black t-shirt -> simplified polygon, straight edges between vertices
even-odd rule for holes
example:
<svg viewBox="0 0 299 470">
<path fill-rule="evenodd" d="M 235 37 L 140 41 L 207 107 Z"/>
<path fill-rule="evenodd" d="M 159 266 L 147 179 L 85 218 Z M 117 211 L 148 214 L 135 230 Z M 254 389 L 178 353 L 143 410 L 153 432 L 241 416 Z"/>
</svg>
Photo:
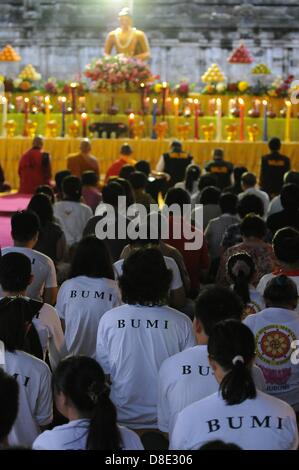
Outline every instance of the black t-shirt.
<svg viewBox="0 0 299 470">
<path fill-rule="evenodd" d="M 292 227 L 298 230 L 299 230 L 299 210 L 287 211 L 288 210 L 283 210 L 281 211 L 273 214 L 268 217 L 267 221 L 267 225 L 271 232 L 273 237 L 277 230 L 278 230 L 285 227 Z"/>
<path fill-rule="evenodd" d="M 287 157 L 277 152 L 274 152 L 270 154 L 262 157 L 261 167 L 260 180 L 261 189 L 269 194 L 279 194 L 283 185 L 283 180 L 284 174 L 290 170 L 290 159 Z"/>
<path fill-rule="evenodd" d="M 222 160 L 213 160 L 206 165 L 205 168 L 206 171 L 212 174 L 216 177 L 216 184 L 218 188 L 222 190 L 223 189 L 231 185 L 231 175 L 233 171 L 233 164 L 229 162 Z"/>
<path fill-rule="evenodd" d="M 171 185 L 174 185 L 184 179 L 185 173 L 187 167 L 192 161 L 192 156 L 185 152 L 173 152 L 169 153 L 163 153 L 164 161 L 164 171 L 170 175 L 171 179 Z"/>
</svg>

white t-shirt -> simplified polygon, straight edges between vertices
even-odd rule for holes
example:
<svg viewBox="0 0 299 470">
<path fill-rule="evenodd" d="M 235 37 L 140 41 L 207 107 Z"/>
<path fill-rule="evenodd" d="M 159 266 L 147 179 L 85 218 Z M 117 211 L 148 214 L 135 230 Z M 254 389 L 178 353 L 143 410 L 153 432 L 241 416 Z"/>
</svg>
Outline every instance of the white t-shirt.
<svg viewBox="0 0 299 470">
<path fill-rule="evenodd" d="M 79 276 L 63 282 L 58 294 L 56 308 L 61 319 L 65 320 L 65 330 L 66 346 L 69 353 L 76 355 L 80 354 L 95 358 L 96 356 L 96 344 L 97 332 L 100 319 L 105 312 L 121 304 L 121 295 L 118 287 L 116 281 L 104 278 L 93 278 L 85 276 Z"/>
<path fill-rule="evenodd" d="M 167 359 L 163 362 L 159 372 L 158 397 L 158 426 L 161 431 L 171 433 L 178 413 L 183 409 L 192 403 L 202 399 L 216 392 L 220 388 L 209 365 L 207 345 L 198 345 L 194 347 L 181 352 Z M 254 366 L 252 372 L 256 387 L 260 390 L 265 390 L 265 383 L 262 372 L 258 367 Z"/>
<path fill-rule="evenodd" d="M 268 208 L 267 217 L 275 213 L 277 213 L 283 210 L 283 207 L 281 203 L 281 199 L 280 195 L 276 196 L 271 200 L 271 201 Z"/>
<path fill-rule="evenodd" d="M 191 196 L 197 193 L 198 191 L 198 180 L 197 180 L 195 181 L 194 181 L 192 186 L 192 190 L 190 191 L 186 189 L 186 182 L 184 181 L 176 183 L 174 187 L 183 189 L 188 192 L 189 195 Z"/>
<path fill-rule="evenodd" d="M 260 280 L 257 286 L 257 290 L 262 296 L 269 281 L 278 275 L 279 274 L 268 273 L 263 276 Z M 297 287 L 298 296 L 299 298 L 299 275 L 291 275 L 286 272 L 283 274 L 286 274 L 289 278 L 293 280 Z M 297 306 L 296 310 L 299 312 L 299 300 Z"/>
<path fill-rule="evenodd" d="M 158 375 L 160 366 L 165 359 L 183 350 L 195 345 L 195 338 L 193 333 L 191 320 L 185 315 L 167 306 L 155 307 L 147 307 L 136 305 L 124 305 L 107 312 L 102 318 L 99 325 L 97 341 L 97 360 L 103 368 L 106 374 L 110 375 L 112 382 L 110 397 L 118 409 L 118 421 L 133 428 L 157 428 Z"/>
<path fill-rule="evenodd" d="M 59 201 L 54 204 L 54 215 L 57 219 L 65 235 L 68 246 L 71 246 L 75 243 L 79 242 L 82 238 L 83 232 L 89 220 L 93 215 L 93 213 L 90 207 L 84 204 L 78 202 L 66 201 Z"/>
<path fill-rule="evenodd" d="M 52 422 L 52 400 L 51 373 L 49 367 L 42 361 L 20 350 L 13 352 L 5 351 L 5 371 L 17 379 L 19 386 L 19 408 L 17 417 L 12 430 L 9 435 L 9 444 L 14 445 L 31 446 L 33 442 L 40 433 L 40 426 L 45 426 Z"/>
<path fill-rule="evenodd" d="M 290 343 L 299 338 L 299 316 L 298 312 L 285 309 L 275 308 L 267 308 L 256 314 L 247 316 L 244 322 L 251 330 L 255 336 L 256 344 L 256 363 L 261 369 L 264 375 L 266 383 L 266 392 L 277 397 L 293 406 L 296 411 L 299 411 L 299 365 L 292 364 L 291 357 L 293 350 Z"/>
<path fill-rule="evenodd" d="M 172 258 L 165 256 L 163 256 L 166 266 L 166 267 L 172 271 L 172 279 L 170 287 L 170 290 L 175 290 L 180 288 L 183 287 L 183 284 L 180 272 L 177 264 L 175 260 Z M 117 276 L 121 276 L 122 275 L 123 267 L 124 260 L 122 259 L 114 263 L 113 265 L 116 272 Z"/>
<path fill-rule="evenodd" d="M 204 444 L 213 440 L 221 440 L 227 443 L 233 443 L 245 450 L 296 450 L 298 445 L 298 433 L 295 413 L 287 403 L 258 391 L 255 399 L 248 399 L 237 405 L 227 405 L 218 392 L 190 405 L 180 412 L 176 421 L 170 444 L 170 450 L 197 450 Z"/>
<path fill-rule="evenodd" d="M 39 435 L 33 444 L 33 450 L 86 450 L 86 442 L 88 433 L 89 419 L 79 419 L 68 422 L 69 423 L 56 427 L 49 431 L 46 431 Z M 122 450 L 145 450 L 138 435 L 133 431 L 119 425 L 119 429 L 122 441 Z"/>
<path fill-rule="evenodd" d="M 29 248 L 17 247 L 6 247 L 2 249 L 2 255 L 13 252 L 16 253 L 21 253 L 25 255 L 30 259 L 32 267 L 33 281 L 28 287 L 26 291 L 27 296 L 33 299 L 42 300 L 43 296 L 44 288 L 53 288 L 57 287 L 57 283 L 56 272 L 54 264 L 52 260 L 47 256 L 35 250 Z M 0 298 L 3 293 L 2 288 L 0 292 Z"/>
<path fill-rule="evenodd" d="M 243 199 L 244 196 L 250 195 L 254 195 L 258 197 L 262 200 L 264 207 L 264 218 L 265 216 L 266 218 L 270 200 L 268 194 L 265 192 L 257 188 L 253 187 L 254 188 L 249 188 L 247 189 L 243 192 L 238 195 L 238 197 L 239 201 Z"/>
</svg>

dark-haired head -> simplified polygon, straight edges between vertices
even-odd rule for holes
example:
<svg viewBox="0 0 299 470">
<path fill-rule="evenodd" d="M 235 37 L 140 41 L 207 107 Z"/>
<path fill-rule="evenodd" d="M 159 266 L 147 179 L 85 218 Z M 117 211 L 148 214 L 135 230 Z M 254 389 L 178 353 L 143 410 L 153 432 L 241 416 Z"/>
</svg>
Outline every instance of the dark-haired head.
<svg viewBox="0 0 299 470">
<path fill-rule="evenodd" d="M 238 197 L 234 194 L 230 193 L 224 193 L 220 195 L 219 201 L 219 205 L 222 213 L 224 214 L 228 214 L 235 215 L 237 212 Z"/>
<path fill-rule="evenodd" d="M 135 165 L 135 170 L 138 171 L 145 173 L 148 177 L 150 175 L 151 171 L 150 163 L 148 161 L 144 160 L 139 160 Z"/>
<path fill-rule="evenodd" d="M 267 285 L 264 291 L 264 297 L 267 307 L 285 308 L 291 310 L 296 309 L 298 300 L 298 296 L 297 287 L 293 280 L 288 277 L 284 275 L 278 275 L 270 280 Z"/>
<path fill-rule="evenodd" d="M 217 178 L 214 174 L 208 173 L 201 175 L 198 184 L 198 190 L 201 191 L 205 188 L 209 186 L 216 186 L 217 182 Z"/>
<path fill-rule="evenodd" d="M 208 205 L 210 204 L 214 205 L 218 205 L 221 192 L 218 188 L 213 186 L 210 186 L 203 189 L 200 195 L 200 203 L 204 205 Z"/>
<path fill-rule="evenodd" d="M 130 156 L 133 152 L 132 148 L 131 147 L 128 143 L 124 143 L 121 147 L 120 152 L 120 154 L 126 156 Z"/>
<path fill-rule="evenodd" d="M 8 374 L 0 368 L 0 444 L 4 445 L 8 444 L 7 439 L 10 432 L 16 419 L 18 413 L 19 401 L 19 388 L 18 383 L 14 377 Z"/>
<path fill-rule="evenodd" d="M 37 214 L 38 217 L 40 222 L 41 228 L 45 227 L 47 223 L 49 223 L 53 222 L 53 208 L 51 202 L 49 198 L 46 194 L 35 194 L 31 199 L 28 205 L 27 209 Z"/>
<path fill-rule="evenodd" d="M 257 182 L 256 175 L 253 173 L 247 172 L 243 174 L 242 173 L 241 182 L 244 189 L 255 187 L 255 186 Z"/>
<path fill-rule="evenodd" d="M 185 174 L 185 186 L 187 191 L 192 192 L 194 183 L 199 180 L 199 178 L 201 174 L 201 170 L 199 166 L 194 164 L 191 164 L 187 166 Z"/>
<path fill-rule="evenodd" d="M 233 174 L 234 180 L 235 185 L 236 185 L 240 184 L 242 175 L 248 171 L 246 167 L 242 166 L 235 166 L 233 170 Z"/>
<path fill-rule="evenodd" d="M 213 156 L 215 160 L 223 160 L 224 156 L 224 150 L 221 148 L 217 148 L 213 150 Z"/>
<path fill-rule="evenodd" d="M 159 250 L 155 248 L 144 248 L 132 252 L 124 262 L 123 267 L 123 274 L 120 276 L 119 283 L 122 293 L 123 302 L 130 304 L 137 304 L 151 306 L 166 304 L 172 277 L 171 271 L 167 269 L 163 256 Z"/>
<path fill-rule="evenodd" d="M 254 399 L 256 396 L 256 388 L 251 373 L 251 369 L 255 356 L 255 339 L 253 334 L 249 328 L 239 321 L 233 320 L 226 320 L 215 324 L 208 341 L 208 348 L 209 360 L 214 372 L 216 380 L 220 383 L 220 391 L 225 402 L 229 405 L 239 404 L 248 399 Z"/>
<path fill-rule="evenodd" d="M 281 142 L 279 138 L 275 137 L 274 137 L 272 138 L 271 138 L 268 144 L 269 148 L 272 152 L 278 152 L 280 150 L 281 146 Z"/>
<path fill-rule="evenodd" d="M 60 362 L 53 375 L 53 383 L 55 402 L 58 410 L 68 419 L 71 413 L 90 420 L 89 428 L 86 443 L 86 450 L 120 450 L 121 446 L 121 438 L 117 422 L 117 416 L 116 409 L 109 397 L 109 388 L 106 383 L 105 379 L 105 375 L 100 365 L 92 358 L 81 356 L 73 356 L 67 358 Z"/>
<path fill-rule="evenodd" d="M 102 193 L 103 202 L 110 205 L 114 207 L 117 207 L 119 199 L 119 197 L 124 197 L 125 195 L 125 191 L 121 185 L 117 180 L 110 182 L 103 188 Z"/>
<path fill-rule="evenodd" d="M 266 224 L 264 220 L 259 216 L 254 214 L 249 214 L 245 216 L 240 225 L 240 232 L 243 238 L 247 239 L 249 238 L 253 238 L 262 239 L 265 237 L 266 233 Z"/>
<path fill-rule="evenodd" d="M 283 186 L 281 190 L 281 203 L 284 209 L 288 211 L 297 211 L 299 208 L 299 188 L 296 184 L 290 183 L 288 183 Z"/>
<path fill-rule="evenodd" d="M 134 190 L 143 190 L 146 188 L 147 184 L 147 178 L 146 174 L 139 171 L 135 171 L 130 174 L 129 180 Z"/>
<path fill-rule="evenodd" d="M 135 198 L 133 189 L 131 184 L 130 181 L 127 180 L 123 178 L 118 177 L 115 181 L 118 182 L 123 189 L 125 194 L 126 200 L 126 206 L 128 207 L 135 203 Z"/>
<path fill-rule="evenodd" d="M 122 167 L 119 173 L 119 177 L 125 179 L 125 180 L 129 180 L 130 176 L 135 170 L 134 166 L 132 165 L 127 164 Z"/>
<path fill-rule="evenodd" d="M 232 318 L 241 321 L 243 309 L 243 304 L 238 295 L 228 288 L 220 286 L 214 286 L 205 289 L 200 293 L 196 301 L 195 316 L 194 326 L 196 331 L 197 337 L 199 343 L 205 343 L 211 333 L 214 326 L 220 321 Z"/>
<path fill-rule="evenodd" d="M 68 170 L 64 170 L 60 171 L 55 174 L 55 178 L 56 190 L 58 193 L 62 193 L 62 185 L 64 178 L 68 177 L 66 176 L 71 176 L 71 172 Z"/>
<path fill-rule="evenodd" d="M 260 197 L 257 196 L 253 194 L 248 194 L 243 197 L 239 202 L 237 208 L 238 213 L 242 220 L 247 214 L 248 214 L 252 213 L 260 216 L 263 217 L 264 213 L 264 206 L 263 202 Z"/>
<path fill-rule="evenodd" d="M 64 199 L 70 201 L 75 202 L 79 202 L 81 198 L 82 188 L 81 182 L 79 178 L 71 175 L 72 176 L 66 176 L 63 180 L 62 184 L 62 188 Z"/>
<path fill-rule="evenodd" d="M 40 222 L 38 217 L 35 212 L 28 210 L 25 210 L 14 213 L 11 219 L 11 234 L 15 244 L 23 246 L 33 247 L 36 243 L 38 239 L 38 235 L 40 228 Z"/>
<path fill-rule="evenodd" d="M 295 184 L 298 186 L 299 186 L 299 172 L 297 171 L 293 171 L 291 170 L 284 174 L 284 179 L 283 177 L 284 184 L 290 183 Z"/>
<path fill-rule="evenodd" d="M 216 450 L 229 450 L 227 451 L 236 450 L 242 450 L 242 448 L 237 445 L 233 443 L 227 443 L 220 440 L 212 440 L 214 441 L 209 441 L 201 446 L 198 450 L 209 450 L 207 451 Z"/>
<path fill-rule="evenodd" d="M 92 171 L 88 170 L 90 171 L 84 171 L 81 177 L 81 182 L 82 186 L 91 186 L 95 187 L 98 185 L 99 179 L 99 178 L 95 171 Z"/>
<path fill-rule="evenodd" d="M 291 227 L 287 227 L 277 231 L 274 236 L 272 242 L 273 250 L 276 257 L 280 262 L 287 266 L 294 267 L 299 267 L 299 232 Z"/>
<path fill-rule="evenodd" d="M 27 300 L 21 297 L 5 297 L 0 300 L 0 339 L 4 344 L 6 349 L 11 352 L 18 350 L 26 351 L 27 347 L 26 342 L 26 336 L 28 328 L 27 310 L 26 308 L 28 303 Z"/>
<path fill-rule="evenodd" d="M 85 276 L 95 278 L 101 278 L 114 279 L 114 274 L 110 254 L 103 240 L 101 240 L 93 236 L 89 236 L 84 238 L 79 242 L 72 260 L 69 278 L 73 278 L 79 276 Z"/>
<path fill-rule="evenodd" d="M 180 188 L 172 188 L 168 190 L 168 191 L 165 198 L 165 203 L 169 208 L 172 204 L 173 205 L 177 204 L 182 211 L 184 205 L 190 205 L 191 200 L 189 194 L 184 189 Z"/>
<path fill-rule="evenodd" d="M 12 295 L 21 293 L 25 292 L 32 279 L 31 268 L 31 262 L 29 258 L 23 254 L 15 252 L 11 252 L 6 254 L 0 258 L 0 283 L 3 291 Z"/>
<path fill-rule="evenodd" d="M 245 305 L 250 301 L 250 296 L 249 287 L 253 280 L 255 276 L 256 270 L 254 262 L 252 258 L 249 254 L 245 252 L 241 252 L 233 255 L 228 259 L 226 267 L 227 275 L 228 279 L 233 285 L 233 289 L 236 293 L 242 300 Z"/>
<path fill-rule="evenodd" d="M 50 198 L 51 204 L 54 204 L 55 202 L 55 196 L 54 191 L 52 187 L 48 185 L 41 185 L 39 186 L 38 186 L 35 192 L 35 194 L 45 194 Z"/>
</svg>

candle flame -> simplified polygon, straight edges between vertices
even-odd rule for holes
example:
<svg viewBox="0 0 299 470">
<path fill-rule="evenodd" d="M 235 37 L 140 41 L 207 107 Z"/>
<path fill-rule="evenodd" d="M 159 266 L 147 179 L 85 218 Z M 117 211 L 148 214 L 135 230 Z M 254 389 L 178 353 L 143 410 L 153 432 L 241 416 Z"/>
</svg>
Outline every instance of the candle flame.
<svg viewBox="0 0 299 470">
<path fill-rule="evenodd" d="M 174 104 L 177 105 L 179 104 L 179 98 L 177 97 L 175 98 L 174 99 Z"/>
<path fill-rule="evenodd" d="M 167 82 L 163 82 L 162 85 L 163 88 L 167 88 Z"/>
<path fill-rule="evenodd" d="M 135 118 L 135 114 L 134 113 L 130 113 L 129 115 L 129 119 L 132 120 Z"/>
<path fill-rule="evenodd" d="M 61 102 L 65 103 L 66 101 L 66 97 L 61 97 Z"/>
<path fill-rule="evenodd" d="M 194 103 L 195 105 L 199 104 L 199 100 L 198 99 L 194 99 Z"/>
<path fill-rule="evenodd" d="M 267 106 L 268 104 L 269 103 L 265 100 L 262 101 L 262 102 L 264 106 Z"/>
<path fill-rule="evenodd" d="M 50 103 L 50 98 L 51 97 L 47 96 L 45 98 L 45 103 L 48 104 Z"/>
<path fill-rule="evenodd" d="M 153 104 L 157 104 L 157 99 L 155 97 L 153 100 Z"/>
<path fill-rule="evenodd" d="M 35 113 L 37 112 L 37 107 L 35 106 L 32 107 L 32 112 Z"/>
<path fill-rule="evenodd" d="M 82 120 L 86 120 L 87 118 L 87 114 L 86 113 L 82 113 L 81 116 L 81 118 Z"/>
<path fill-rule="evenodd" d="M 291 107 L 292 104 L 291 101 L 287 100 L 286 99 L 285 103 L 287 107 Z"/>
<path fill-rule="evenodd" d="M 218 104 L 216 105 L 221 105 L 222 101 L 221 103 L 221 98 L 217 98 L 216 103 Z"/>
<path fill-rule="evenodd" d="M 145 86 L 146 85 L 142 82 L 140 85 L 141 88 L 144 88 Z"/>
<path fill-rule="evenodd" d="M 77 83 L 76 82 L 73 82 L 69 85 L 73 88 L 76 88 L 77 87 Z"/>
<path fill-rule="evenodd" d="M 29 98 L 26 97 L 24 100 L 24 102 L 28 103 L 29 102 Z"/>
<path fill-rule="evenodd" d="M 240 99 L 238 100 L 240 105 L 243 106 L 244 104 L 244 100 L 242 98 L 238 98 Z"/>
<path fill-rule="evenodd" d="M 7 98 L 3 96 L 2 99 L 2 104 L 6 104 L 7 102 Z"/>
</svg>

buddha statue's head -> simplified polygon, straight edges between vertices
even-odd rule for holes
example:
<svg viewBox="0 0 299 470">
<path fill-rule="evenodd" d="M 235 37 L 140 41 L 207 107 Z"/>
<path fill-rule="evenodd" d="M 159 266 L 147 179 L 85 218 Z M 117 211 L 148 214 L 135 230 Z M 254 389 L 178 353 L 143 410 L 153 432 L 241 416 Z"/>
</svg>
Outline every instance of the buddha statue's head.
<svg viewBox="0 0 299 470">
<path fill-rule="evenodd" d="M 120 27 L 125 30 L 129 29 L 132 25 L 132 17 L 129 9 L 127 8 L 123 8 L 119 13 L 118 18 L 119 16 L 119 19 Z"/>
</svg>

